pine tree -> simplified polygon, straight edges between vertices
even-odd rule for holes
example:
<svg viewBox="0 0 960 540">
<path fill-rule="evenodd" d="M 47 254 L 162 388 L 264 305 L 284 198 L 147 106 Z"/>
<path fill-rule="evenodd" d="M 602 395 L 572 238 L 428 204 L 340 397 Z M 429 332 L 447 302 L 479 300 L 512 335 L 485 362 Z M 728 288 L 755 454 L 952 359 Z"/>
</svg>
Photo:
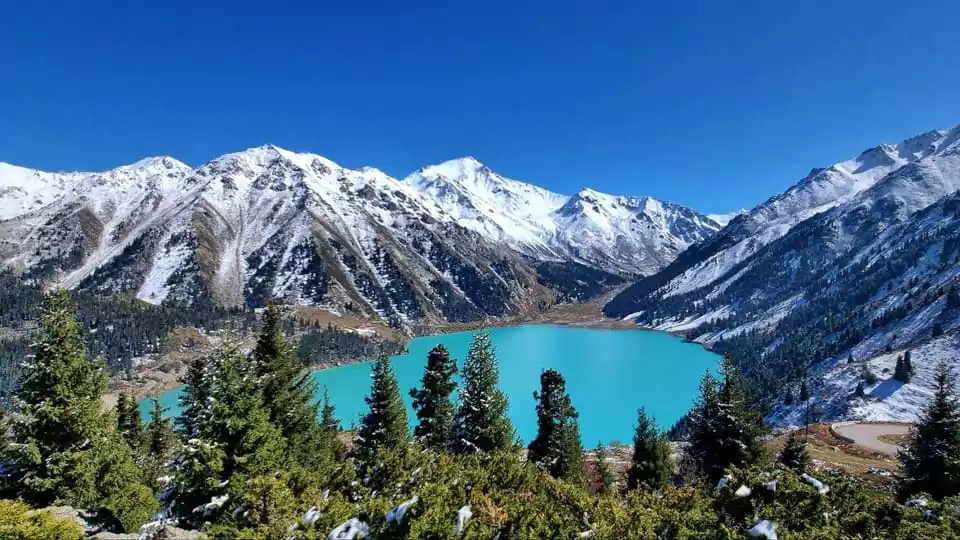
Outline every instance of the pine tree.
<svg viewBox="0 0 960 540">
<path fill-rule="evenodd" d="M 721 364 L 722 380 L 719 387 L 711 375 L 707 374 L 701 384 L 701 394 L 693 413 L 693 431 L 691 439 L 691 454 L 698 462 L 701 472 L 711 480 L 716 481 L 731 467 L 741 468 L 755 463 L 762 453 L 760 438 L 762 427 L 760 416 L 754 409 L 742 377 L 736 369 L 730 356 L 726 355 Z"/>
<path fill-rule="evenodd" d="M 162 417 L 163 410 L 159 398 L 155 396 L 151 396 L 151 420 L 146 429 L 146 438 L 147 451 L 152 457 L 159 458 L 165 456 L 172 446 L 175 440 L 175 434 L 170 419 Z"/>
<path fill-rule="evenodd" d="M 387 354 L 382 352 L 373 366 L 371 390 L 369 396 L 364 399 L 369 407 L 368 413 L 362 417 L 355 444 L 354 452 L 360 462 L 368 466 L 374 463 L 378 449 L 393 450 L 403 447 L 409 439 L 406 410 L 402 401 L 398 384 Z"/>
<path fill-rule="evenodd" d="M 904 359 L 902 355 L 898 355 L 895 366 L 893 378 L 898 381 L 904 383 L 909 382 L 909 376 L 906 370 Z"/>
<path fill-rule="evenodd" d="M 606 495 L 614 492 L 615 477 L 613 472 L 610 468 L 608 461 L 609 457 L 607 447 L 601 443 L 598 443 L 596 451 L 597 461 L 597 471 L 599 483 L 598 493 L 602 495 Z"/>
<path fill-rule="evenodd" d="M 330 399 L 328 390 L 325 385 L 321 402 L 321 419 L 319 424 L 321 433 L 320 444 L 317 450 L 321 455 L 324 460 L 329 459 L 331 462 L 336 459 L 342 457 L 345 452 L 345 448 L 338 438 L 338 435 L 341 431 L 340 421 L 336 416 L 335 406 Z"/>
<path fill-rule="evenodd" d="M 915 373 L 911 358 L 911 354 L 910 350 L 906 350 L 903 355 L 904 369 L 909 381 L 910 377 L 911 379 Z"/>
<path fill-rule="evenodd" d="M 327 457 L 316 451 L 321 442 L 322 433 L 317 422 L 319 411 L 316 385 L 310 373 L 305 370 L 287 342 L 282 329 L 282 313 L 279 305 L 271 304 L 264 313 L 263 324 L 252 357 L 260 383 L 264 403 L 269 413 L 270 420 L 288 442 L 288 450 L 295 461 L 304 466 L 315 467 Z"/>
<path fill-rule="evenodd" d="M 940 336 L 943 335 L 944 331 L 942 324 L 940 322 L 936 322 L 933 326 L 932 331 L 932 337 L 935 338 Z"/>
<path fill-rule="evenodd" d="M 810 459 L 806 444 L 798 435 L 798 431 L 792 431 L 788 437 L 778 459 L 783 464 L 799 473 L 804 472 L 809 465 Z"/>
<path fill-rule="evenodd" d="M 498 387 L 499 375 L 495 356 L 489 332 L 479 330 L 474 336 L 464 366 L 459 406 L 455 415 L 456 448 L 462 452 L 484 452 L 508 449 L 513 445 L 514 436 L 512 426 L 507 416 L 508 400 Z"/>
<path fill-rule="evenodd" d="M 960 494 L 960 406 L 954 397 L 955 381 L 946 362 L 942 361 L 938 366 L 935 377 L 936 387 L 933 398 L 923 411 L 918 422 L 911 431 L 911 443 L 900 455 L 900 460 L 903 467 L 903 482 L 901 488 L 905 493 L 925 492 L 937 498 Z"/>
<path fill-rule="evenodd" d="M 654 419 L 648 416 L 645 409 L 641 407 L 638 411 L 638 422 L 634 436 L 634 446 L 631 464 L 628 474 L 628 489 L 644 488 L 649 489 L 658 489 L 667 483 L 673 469 L 668 438 L 657 427 Z"/>
<path fill-rule="evenodd" d="M 865 395 L 865 390 L 862 381 L 858 381 L 854 394 L 853 393 L 854 397 L 864 397 Z"/>
<path fill-rule="evenodd" d="M 541 390 L 534 393 L 534 398 L 537 402 L 538 432 L 536 438 L 529 444 L 527 459 L 552 476 L 565 479 L 573 483 L 582 483 L 584 477 L 582 455 L 582 449 L 577 422 L 578 415 L 565 388 L 565 380 L 557 370 L 547 369 L 541 373 Z"/>
<path fill-rule="evenodd" d="M 709 370 L 704 373 L 700 383 L 698 396 L 694 406 L 689 415 L 689 439 L 690 445 L 686 457 L 694 462 L 693 467 L 701 472 L 705 470 L 710 454 L 715 448 L 718 434 L 717 418 L 719 414 L 718 403 L 718 389 L 719 383 Z"/>
<path fill-rule="evenodd" d="M 4 458 L 15 470 L 16 495 L 40 507 L 54 503 L 110 511 L 126 530 L 134 529 L 154 512 L 157 505 L 153 493 L 142 481 L 142 473 L 134 461 L 131 450 L 117 430 L 111 418 L 102 412 L 102 395 L 106 388 L 106 370 L 102 361 L 88 361 L 73 304 L 67 292 L 60 290 L 47 295 L 41 314 L 41 335 L 32 361 L 23 368 L 18 405 L 21 413 L 13 426 L 13 443 Z"/>
<path fill-rule="evenodd" d="M 946 309 L 955 309 L 960 308 L 960 294 L 957 290 L 955 286 L 951 286 L 947 294 Z"/>
<path fill-rule="evenodd" d="M 203 515 L 194 515 L 193 509 L 223 494 L 236 475 L 245 480 L 264 474 L 271 474 L 284 463 L 285 441 L 277 428 L 269 421 L 269 411 L 263 403 L 254 363 L 231 346 L 225 346 L 206 365 L 203 378 L 199 385 L 208 395 L 203 411 L 199 411 L 194 434 L 177 456 L 173 506 L 176 513 L 185 520 L 194 522 L 210 517 Z"/>
<path fill-rule="evenodd" d="M 138 405 L 133 397 L 125 393 L 120 393 L 118 397 L 116 408 L 117 429 L 124 438 L 127 443 L 135 450 L 139 449 L 143 442 L 143 428 L 140 417 L 140 413 Z"/>
<path fill-rule="evenodd" d="M 457 372 L 456 360 L 451 359 L 448 350 L 442 345 L 438 345 L 429 352 L 426 366 L 422 379 L 422 389 L 412 389 L 410 393 L 419 423 L 414 430 L 415 437 L 425 445 L 438 449 L 448 448 L 453 438 L 453 420 L 455 408 L 450 396 L 456 388 L 456 383 L 453 379 Z"/>
<path fill-rule="evenodd" d="M 806 403 L 809 399 L 809 393 L 806 380 L 802 380 L 799 392 L 799 397 L 800 401 Z"/>
<path fill-rule="evenodd" d="M 329 397 L 328 387 L 324 386 L 322 401 L 320 425 L 330 433 L 337 433 L 341 431 L 340 421 L 336 415 L 335 407 Z"/>
<path fill-rule="evenodd" d="M 209 380 L 206 376 L 207 360 L 199 357 L 189 362 L 186 372 L 181 380 L 184 385 L 183 389 L 178 399 L 178 404 L 182 413 L 175 419 L 174 424 L 178 432 L 187 440 L 195 438 L 198 434 L 199 425 L 205 421 L 204 415 L 207 409 L 209 392 L 208 384 Z"/>
</svg>

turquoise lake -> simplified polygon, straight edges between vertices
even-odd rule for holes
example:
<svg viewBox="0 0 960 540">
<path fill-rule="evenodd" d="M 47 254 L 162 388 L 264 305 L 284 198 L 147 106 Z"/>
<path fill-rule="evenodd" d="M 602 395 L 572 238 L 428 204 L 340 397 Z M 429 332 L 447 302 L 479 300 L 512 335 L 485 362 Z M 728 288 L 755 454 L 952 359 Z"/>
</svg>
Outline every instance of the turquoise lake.
<svg viewBox="0 0 960 540">
<path fill-rule="evenodd" d="M 500 386 L 509 398 L 511 419 L 523 440 L 528 442 L 536 435 L 536 418 L 533 392 L 539 388 L 539 374 L 546 368 L 558 369 L 566 378 L 568 391 L 580 416 L 580 430 L 585 446 L 593 447 L 598 442 L 631 442 L 639 406 L 644 406 L 662 428 L 668 428 L 690 408 L 696 396 L 700 379 L 706 369 L 716 372 L 719 357 L 696 344 L 689 343 L 665 333 L 648 331 L 594 329 L 547 325 L 524 326 L 490 329 L 500 369 Z M 321 389 L 326 386 L 344 427 L 357 423 L 366 410 L 364 398 L 369 392 L 371 363 L 365 362 L 313 372 L 313 376 Z M 411 408 L 409 390 L 419 384 L 429 350 L 438 344 L 444 344 L 462 367 L 473 331 L 416 338 L 408 346 L 409 354 L 391 357 L 412 424 L 416 420 Z M 178 389 L 161 394 L 161 402 L 170 416 L 177 414 Z M 148 414 L 149 402 L 143 402 L 140 410 Z"/>
</svg>

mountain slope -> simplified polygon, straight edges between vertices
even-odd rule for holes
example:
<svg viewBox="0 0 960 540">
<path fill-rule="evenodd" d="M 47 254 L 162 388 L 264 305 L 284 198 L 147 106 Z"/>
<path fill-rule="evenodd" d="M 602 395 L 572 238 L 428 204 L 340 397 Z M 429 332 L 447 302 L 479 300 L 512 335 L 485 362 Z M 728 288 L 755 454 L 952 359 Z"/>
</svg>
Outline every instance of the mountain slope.
<svg viewBox="0 0 960 540">
<path fill-rule="evenodd" d="M 734 218 L 720 233 L 678 255 L 674 261 L 660 273 L 637 283 L 625 291 L 604 309 L 608 315 L 621 317 L 637 311 L 635 304 L 651 293 L 665 296 L 687 293 L 715 282 L 765 245 L 781 237 L 804 220 L 849 201 L 871 188 L 878 182 L 906 165 L 930 158 L 938 149 L 955 144 L 956 130 L 930 131 L 895 145 L 881 145 L 863 152 L 859 157 L 821 169 L 813 169 L 806 177 L 783 193 Z M 914 211 L 923 207 L 921 201 L 914 201 L 904 207 Z M 933 193 L 942 196 L 948 191 L 934 189 Z"/>
<path fill-rule="evenodd" d="M 152 303 L 192 304 L 198 301 L 214 301 L 223 306 L 260 306 L 272 298 L 384 319 L 399 327 L 415 320 L 466 320 L 524 310 L 551 296 L 538 282 L 535 270 L 515 252 L 506 250 L 461 227 L 424 195 L 374 169 L 350 170 L 317 155 L 292 153 L 270 145 L 224 156 L 193 170 L 168 158 L 150 160 L 104 173 L 71 173 L 75 181 L 45 205 L 31 202 L 0 223 L 0 254 L 6 266 L 31 277 L 54 281 L 71 288 L 103 293 L 126 292 Z"/>
<path fill-rule="evenodd" d="M 403 181 L 434 199 L 447 214 L 455 217 L 460 224 L 494 241 L 502 242 L 520 252 L 541 260 L 568 260 L 625 275 L 651 274 L 666 266 L 680 252 L 693 243 L 704 240 L 721 228 L 720 224 L 690 209 L 644 197 L 617 197 L 586 189 L 571 197 L 550 192 L 542 188 L 500 176 L 473 158 L 462 158 L 423 168 Z"/>
<path fill-rule="evenodd" d="M 852 354 L 856 358 L 870 357 L 882 349 L 929 338 L 934 321 L 951 328 L 956 322 L 944 309 L 944 296 L 960 277 L 957 267 L 960 196 L 960 128 L 929 133 L 894 146 L 880 146 L 855 160 L 816 171 L 788 191 L 731 222 L 717 237 L 682 254 L 674 264 L 687 267 L 669 276 L 638 283 L 604 308 L 610 313 L 627 315 L 640 324 L 686 333 L 693 339 L 735 353 L 746 370 L 769 392 L 768 397 L 779 397 L 806 372 L 816 373 Z M 911 321 L 899 327 L 894 321 Z"/>
</svg>

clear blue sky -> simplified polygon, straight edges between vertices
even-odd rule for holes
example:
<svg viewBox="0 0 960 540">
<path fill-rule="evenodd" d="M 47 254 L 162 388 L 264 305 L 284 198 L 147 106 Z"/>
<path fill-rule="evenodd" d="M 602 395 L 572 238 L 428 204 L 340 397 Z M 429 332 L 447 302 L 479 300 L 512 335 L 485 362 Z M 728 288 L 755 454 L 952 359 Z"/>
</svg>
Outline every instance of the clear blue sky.
<svg viewBox="0 0 960 540">
<path fill-rule="evenodd" d="M 695 2 L 514 1 L 462 2 L 268 2 L 262 1 L 5 2 L 0 9 L 0 160 L 43 169 L 102 170 L 150 155 L 171 155 L 195 166 L 220 154 L 270 142 L 292 150 L 316 152 L 351 168 L 369 164 L 400 178 L 423 165 L 471 154 L 502 174 L 569 193 L 585 186 L 618 194 L 654 195 L 712 213 L 752 206 L 797 181 L 812 168 L 853 156 L 869 146 L 960 122 L 960 2 L 953 0 L 909 2 L 732 0 Z"/>
</svg>

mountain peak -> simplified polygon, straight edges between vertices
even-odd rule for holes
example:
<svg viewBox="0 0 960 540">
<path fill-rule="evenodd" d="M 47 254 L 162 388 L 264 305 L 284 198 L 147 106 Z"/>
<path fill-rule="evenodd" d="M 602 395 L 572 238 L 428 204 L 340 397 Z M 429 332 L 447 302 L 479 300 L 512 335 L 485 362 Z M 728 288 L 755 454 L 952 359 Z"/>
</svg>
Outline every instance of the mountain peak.
<svg viewBox="0 0 960 540">
<path fill-rule="evenodd" d="M 188 170 L 192 169 L 188 165 L 170 156 L 155 156 L 141 159 L 133 163 L 119 167 L 119 169 L 162 169 L 173 170 L 175 169 Z"/>
<path fill-rule="evenodd" d="M 421 176 L 441 176 L 450 179 L 455 179 L 469 175 L 483 169 L 489 170 L 485 165 L 475 158 L 471 156 L 468 156 L 449 160 L 435 165 L 430 165 L 422 168 L 418 171 Z"/>
</svg>

